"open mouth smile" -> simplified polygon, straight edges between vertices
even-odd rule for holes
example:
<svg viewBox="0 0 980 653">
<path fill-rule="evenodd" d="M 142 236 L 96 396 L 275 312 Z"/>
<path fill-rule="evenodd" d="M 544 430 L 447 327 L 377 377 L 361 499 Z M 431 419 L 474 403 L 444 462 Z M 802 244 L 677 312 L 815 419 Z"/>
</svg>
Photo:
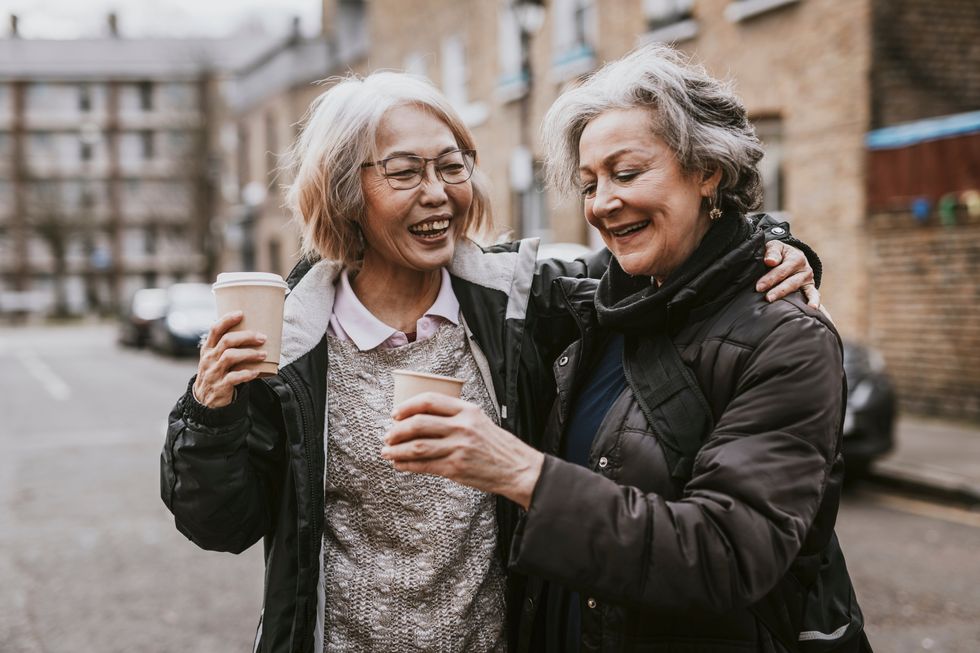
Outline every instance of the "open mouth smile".
<svg viewBox="0 0 980 653">
<path fill-rule="evenodd" d="M 451 222 L 449 218 L 435 218 L 412 225 L 408 228 L 409 232 L 420 238 L 428 240 L 435 240 L 441 237 L 447 233 Z"/>
<path fill-rule="evenodd" d="M 619 238 L 628 236 L 641 230 L 650 224 L 650 220 L 643 221 L 634 223 L 614 229 L 608 229 L 609 233 L 615 237 Z"/>
</svg>

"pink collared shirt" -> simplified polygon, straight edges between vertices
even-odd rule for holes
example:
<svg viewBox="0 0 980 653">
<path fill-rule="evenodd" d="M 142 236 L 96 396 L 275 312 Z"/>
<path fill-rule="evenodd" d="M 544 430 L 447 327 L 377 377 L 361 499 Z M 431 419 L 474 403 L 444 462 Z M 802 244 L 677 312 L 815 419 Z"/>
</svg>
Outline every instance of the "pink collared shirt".
<svg viewBox="0 0 980 653">
<path fill-rule="evenodd" d="M 390 349 L 408 344 L 409 340 L 405 333 L 387 325 L 374 316 L 358 299 L 351 287 L 348 273 L 344 269 L 337 283 L 333 309 L 329 324 L 329 331 L 331 335 L 341 340 L 353 342 L 360 351 L 366 351 L 377 348 Z M 458 301 L 453 291 L 448 271 L 444 267 L 441 272 L 441 283 L 439 292 L 434 303 L 416 323 L 416 340 L 425 340 L 433 335 L 445 321 L 456 325 L 460 324 Z"/>
</svg>

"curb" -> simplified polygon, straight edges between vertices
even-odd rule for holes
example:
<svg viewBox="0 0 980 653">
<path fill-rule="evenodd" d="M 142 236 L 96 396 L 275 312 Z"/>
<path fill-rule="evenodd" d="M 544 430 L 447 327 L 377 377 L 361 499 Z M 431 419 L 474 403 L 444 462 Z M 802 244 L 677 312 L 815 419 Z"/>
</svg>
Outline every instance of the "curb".
<svg viewBox="0 0 980 653">
<path fill-rule="evenodd" d="M 885 460 L 876 462 L 869 471 L 865 480 L 878 485 L 942 502 L 959 504 L 972 509 L 980 508 L 980 486 L 974 481 L 945 469 Z"/>
</svg>

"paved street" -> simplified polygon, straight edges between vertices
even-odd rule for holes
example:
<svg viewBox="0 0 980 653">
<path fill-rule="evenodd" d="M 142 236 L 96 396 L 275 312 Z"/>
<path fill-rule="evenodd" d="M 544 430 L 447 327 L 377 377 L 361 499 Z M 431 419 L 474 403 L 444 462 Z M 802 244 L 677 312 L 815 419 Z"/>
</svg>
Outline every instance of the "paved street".
<svg viewBox="0 0 980 653">
<path fill-rule="evenodd" d="M 193 361 L 169 361 L 149 353 L 118 349 L 112 330 L 105 327 L 0 329 L 0 591 L 0 650 L 5 653 L 46 652 L 227 652 L 249 650 L 261 598 L 261 546 L 241 556 L 201 552 L 174 529 L 172 519 L 159 498 L 158 459 L 167 412 L 193 371 Z M 976 561 L 980 546 L 980 514 L 859 488 L 843 502 L 838 529 L 878 653 L 944 652 L 974 653 L 980 649 L 980 588 Z"/>
</svg>

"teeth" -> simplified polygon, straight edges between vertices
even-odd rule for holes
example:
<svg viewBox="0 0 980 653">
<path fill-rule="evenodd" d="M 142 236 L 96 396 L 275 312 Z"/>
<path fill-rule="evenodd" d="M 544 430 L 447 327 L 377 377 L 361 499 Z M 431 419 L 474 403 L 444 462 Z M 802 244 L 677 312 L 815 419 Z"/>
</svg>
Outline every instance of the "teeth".
<svg viewBox="0 0 980 653">
<path fill-rule="evenodd" d="M 618 236 L 623 236 L 632 233 L 641 229 L 647 226 L 648 222 L 644 222 L 616 231 L 612 231 L 613 235 Z"/>
<path fill-rule="evenodd" d="M 439 219 L 411 226 L 409 230 L 414 233 L 426 233 L 448 229 L 450 222 L 448 219 Z"/>
</svg>

